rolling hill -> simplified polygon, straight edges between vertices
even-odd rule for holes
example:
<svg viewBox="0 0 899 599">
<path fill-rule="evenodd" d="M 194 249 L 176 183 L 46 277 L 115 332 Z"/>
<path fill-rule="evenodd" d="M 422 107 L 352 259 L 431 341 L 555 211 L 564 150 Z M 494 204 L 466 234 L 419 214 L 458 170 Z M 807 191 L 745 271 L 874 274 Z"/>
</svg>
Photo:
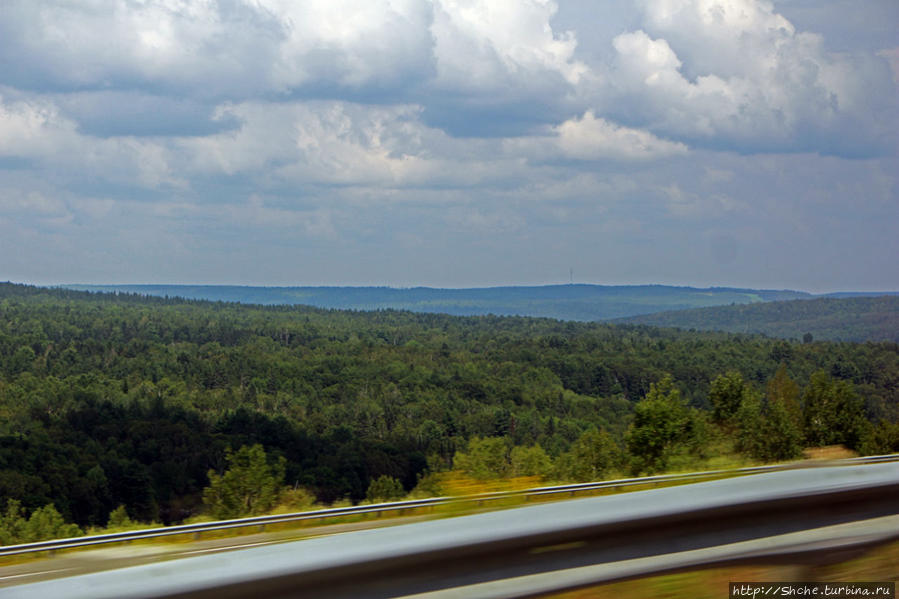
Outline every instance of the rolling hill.
<svg viewBox="0 0 899 599">
<path fill-rule="evenodd" d="M 888 341 L 899 342 L 899 295 L 885 295 L 874 297 L 826 297 L 811 299 L 722 306 L 663 312 L 619 319 L 614 322 L 703 330 L 716 330 L 745 333 L 760 333 L 770 336 L 801 339 L 807 334 L 818 340 L 867 341 Z"/>
<path fill-rule="evenodd" d="M 813 297 L 809 293 L 786 290 L 763 290 L 724 288 L 701 288 L 655 285 L 621 286 L 579 285 L 524 286 L 454 289 L 420 287 L 410 288 L 366 287 L 267 287 L 233 286 L 143 285 L 66 285 L 65 288 L 88 291 L 117 292 L 263 305 L 300 304 L 332 309 L 373 310 L 392 309 L 466 316 L 494 314 L 501 315 L 545 317 L 563 320 L 598 321 L 657 312 L 733 304 L 742 304 Z"/>
</svg>

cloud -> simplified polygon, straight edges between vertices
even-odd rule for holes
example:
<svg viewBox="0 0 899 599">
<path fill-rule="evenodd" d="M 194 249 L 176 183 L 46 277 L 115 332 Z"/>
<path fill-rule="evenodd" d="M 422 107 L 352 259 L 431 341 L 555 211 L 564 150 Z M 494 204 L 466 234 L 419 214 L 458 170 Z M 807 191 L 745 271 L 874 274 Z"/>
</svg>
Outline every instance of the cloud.
<svg viewBox="0 0 899 599">
<path fill-rule="evenodd" d="M 53 102 L 43 99 L 8 102 L 0 95 L 0 156 L 28 159 L 49 167 L 56 176 L 80 178 L 86 176 L 101 177 L 111 181 L 136 181 L 147 187 L 183 186 L 184 182 L 173 174 L 168 152 L 157 142 L 129 137 L 103 139 L 81 134 L 75 122 L 65 117 Z"/>
<path fill-rule="evenodd" d="M 897 105 L 893 83 L 882 75 L 885 61 L 873 57 L 827 53 L 819 35 L 798 32 L 787 19 L 775 12 L 771 3 L 760 0 L 644 0 L 644 28 L 615 36 L 613 43 L 616 55 L 610 75 L 614 89 L 608 91 L 612 114 L 662 135 L 712 147 L 728 147 L 742 151 L 820 151 L 826 153 L 856 154 L 888 151 L 890 138 L 883 134 L 882 120 L 895 118 Z"/>
<path fill-rule="evenodd" d="M 272 61 L 273 53 L 283 36 L 280 22 L 257 6 L 242 2 L 154 0 L 138 3 L 125 0 L 72 2 L 57 0 L 36 3 L 25 0 L 11 0 L 3 5 L 4 17 L 0 22 L 0 47 L 4 55 L 14 57 L 6 77 L 8 83 L 24 89 L 43 91 L 79 91 L 115 88 L 139 88 L 201 96 L 239 94 L 243 90 L 261 90 L 268 84 L 269 68 L 258 68 Z"/>
<path fill-rule="evenodd" d="M 61 226 L 72 222 L 73 216 L 66 203 L 61 200 L 37 191 L 25 191 L 18 189 L 3 189 L 0 193 L 0 215 L 11 215 L 18 219 L 34 220 L 44 225 Z"/>
<path fill-rule="evenodd" d="M 899 85 L 899 46 L 880 50 L 877 54 L 888 61 L 892 74 L 894 83 Z"/>
<path fill-rule="evenodd" d="M 259 194 L 253 194 L 246 203 L 229 205 L 225 207 L 222 213 L 231 224 L 249 225 L 255 228 L 268 229 L 291 229 L 313 236 L 331 238 L 336 236 L 331 212 L 322 208 L 311 210 L 289 210 L 269 205 Z"/>
<path fill-rule="evenodd" d="M 503 2 L 484 0 L 198 0 L 191 2 L 168 0 L 87 2 L 9 0 L 5 5 L 0 46 L 7 55 L 20 57 L 7 77 L 18 87 L 36 89 L 105 89 L 112 83 L 177 91 L 193 96 L 225 96 L 236 99 L 272 92 L 293 92 L 304 88 L 351 89 L 392 89 L 428 83 L 453 90 L 492 91 L 507 85 L 521 86 L 521 75 L 556 73 L 561 80 L 575 85 L 588 67 L 572 58 L 576 43 L 574 32 L 554 33 L 550 22 L 558 7 L 554 1 L 542 0 Z"/>
<path fill-rule="evenodd" d="M 399 275 L 390 281 L 445 283 L 539 282 L 543 274 L 574 269 L 586 280 L 695 282 L 694 273 L 721 285 L 720 273 L 749 272 L 761 282 L 777 269 L 785 286 L 790 272 L 813 273 L 816 256 L 828 256 L 827 278 L 851 280 L 861 270 L 882 281 L 897 273 L 886 253 L 895 243 L 897 97 L 894 1 L 870 0 L 856 7 L 846 0 L 633 0 L 251 0 L 5 0 L 0 12 L 0 255 L 16 255 L 17 273 L 29 274 L 29 263 L 57 278 L 79 270 L 94 278 L 166 278 L 174 262 L 182 279 L 300 282 L 313 273 L 319 281 Z M 717 238 L 734 238 L 737 251 L 725 272 L 706 255 Z M 293 261 L 285 273 L 284 251 L 323 258 Z M 780 266 L 774 247 L 797 247 Z M 257 253 L 272 265 L 261 275 Z M 747 262 L 761 251 L 765 265 Z"/>
<path fill-rule="evenodd" d="M 432 17 L 430 3 L 420 0 L 312 0 L 300 3 L 286 0 L 258 0 L 258 10 L 270 16 L 277 25 L 280 35 L 274 49 L 275 58 L 270 65 L 270 85 L 276 90 L 284 92 L 310 86 L 357 89 L 363 88 L 386 89 L 400 88 L 427 77 L 432 70 L 431 41 L 429 30 Z"/>
<path fill-rule="evenodd" d="M 197 99 L 180 96 L 162 95 L 135 90 L 124 91 L 116 90 L 98 90 L 92 91 L 50 94 L 45 96 L 56 105 L 62 114 L 77 124 L 79 132 L 96 137 L 119 137 L 126 136 L 149 137 L 170 137 L 203 136 L 234 128 L 236 123 L 223 118 L 215 118 L 215 105 Z"/>
<path fill-rule="evenodd" d="M 684 144 L 660 139 L 649 132 L 616 125 L 602 118 L 598 118 L 589 110 L 582 118 L 569 120 L 553 129 L 558 136 L 556 143 L 566 157 L 584 160 L 610 159 L 615 160 L 645 160 L 684 154 L 688 151 Z"/>
<path fill-rule="evenodd" d="M 583 116 L 570 119 L 557 126 L 549 128 L 544 135 L 505 139 L 504 148 L 509 155 L 522 155 L 534 163 L 557 162 L 561 160 L 619 162 L 647 161 L 685 154 L 689 151 L 686 145 L 661 139 L 646 131 L 622 126 L 596 116 L 588 110 Z"/>
<path fill-rule="evenodd" d="M 480 138 L 530 135 L 591 111 L 597 117 L 686 143 L 745 151 L 817 151 L 856 154 L 888 151 L 892 143 L 882 124 L 897 114 L 896 92 L 885 55 L 827 52 L 819 35 L 801 31 L 766 0 L 639 0 L 637 17 L 597 2 L 588 7 L 572 3 L 577 20 L 559 19 L 559 3 L 547 0 L 308 0 L 301 3 L 285 0 L 167 0 L 88 2 L 8 0 L 0 20 L 0 55 L 9 57 L 3 83 L 22 90 L 55 95 L 54 102 L 81 132 L 99 135 L 180 136 L 213 134 L 236 124 L 211 118 L 218 106 L 248 102 L 330 100 L 368 104 L 418 106 L 424 123 L 454 136 Z M 594 40 L 594 32 L 622 31 L 636 17 L 640 25 L 611 39 Z M 581 56 L 578 41 L 586 39 L 593 50 Z M 602 45 L 611 51 L 610 63 L 594 49 Z M 617 27 L 590 21 L 623 19 Z"/>
<path fill-rule="evenodd" d="M 716 193 L 687 192 L 676 183 L 664 186 L 660 191 L 666 199 L 668 213 L 676 217 L 685 218 L 692 218 L 708 220 L 713 219 L 736 212 L 747 212 L 747 207 L 726 194 Z"/>
<path fill-rule="evenodd" d="M 556 35 L 549 24 L 558 7 L 555 2 L 544 0 L 525 0 L 521 2 L 498 2 L 486 0 L 438 0 L 435 4 L 435 16 L 432 31 L 437 68 L 437 87 L 446 88 L 455 94 L 476 91 L 504 91 L 510 86 L 529 85 L 522 75 L 553 74 L 559 79 L 551 82 L 576 85 L 588 70 L 586 65 L 572 58 L 577 42 L 573 31 Z"/>
<path fill-rule="evenodd" d="M 354 185 L 369 184 L 398 185 L 424 175 L 431 151 L 423 137 L 441 137 L 440 131 L 428 131 L 418 120 L 415 106 L 370 107 L 341 102 L 276 102 L 252 102 L 221 106 L 218 118 L 233 118 L 241 123 L 237 129 L 198 139 L 182 140 L 180 145 L 192 158 L 194 168 L 210 174 L 262 174 L 269 178 L 312 184 Z"/>
</svg>

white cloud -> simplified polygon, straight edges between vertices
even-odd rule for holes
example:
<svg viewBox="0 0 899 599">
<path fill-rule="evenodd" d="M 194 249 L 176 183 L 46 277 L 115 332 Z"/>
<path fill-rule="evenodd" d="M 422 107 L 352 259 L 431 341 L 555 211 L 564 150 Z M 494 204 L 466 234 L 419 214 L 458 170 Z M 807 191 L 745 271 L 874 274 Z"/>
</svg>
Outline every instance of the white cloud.
<svg viewBox="0 0 899 599">
<path fill-rule="evenodd" d="M 661 139 L 645 131 L 619 126 L 602 118 L 598 118 L 589 110 L 582 118 L 569 120 L 554 129 L 558 136 L 556 143 L 565 156 L 585 160 L 610 159 L 615 160 L 644 160 L 685 154 L 688 148 L 683 144 Z"/>
<path fill-rule="evenodd" d="M 350 184 L 397 184 L 416 174 L 424 165 L 422 136 L 429 134 L 418 121 L 415 107 L 402 106 L 386 107 L 367 107 L 337 102 L 302 103 L 298 102 L 274 104 L 254 102 L 223 106 L 220 113 L 238 119 L 242 125 L 236 130 L 196 139 L 184 140 L 180 143 L 193 158 L 196 167 L 209 173 L 240 174 L 264 174 L 268 176 L 309 183 Z"/>
<path fill-rule="evenodd" d="M 510 169 L 518 174 L 524 167 L 517 157 L 502 156 L 496 150 L 500 142 L 452 138 L 442 131 L 425 125 L 420 119 L 421 108 L 408 105 L 370 106 L 344 102 L 317 101 L 276 103 L 254 102 L 223 106 L 219 112 L 242 123 L 237 129 L 204 137 L 179 140 L 179 149 L 191 159 L 189 168 L 210 175 L 222 174 L 260 177 L 272 183 L 360 186 L 377 186 L 381 189 L 436 186 L 463 187 L 491 184 L 510 176 Z"/>
<path fill-rule="evenodd" d="M 409 79 L 420 79 L 428 73 L 431 61 L 429 26 L 431 19 L 430 3 L 421 0 L 309 0 L 302 2 L 287 0 L 257 0 L 258 9 L 274 17 L 283 36 L 277 45 L 275 59 L 271 65 L 271 85 L 277 90 L 288 90 L 324 82 L 351 88 L 401 86 Z"/>
<path fill-rule="evenodd" d="M 52 103 L 39 101 L 29 102 L 6 102 L 0 95 L 0 155 L 28 158 L 40 157 L 60 151 L 60 145 L 69 150 L 78 136 L 75 124 L 61 117 L 57 109 Z"/>
<path fill-rule="evenodd" d="M 8 0 L 0 10 L 0 54 L 12 57 L 3 83 L 22 89 L 73 94 L 73 99 L 57 101 L 69 119 L 83 118 L 100 135 L 128 134 L 128 120 L 137 135 L 172 134 L 190 120 L 205 122 L 190 134 L 205 134 L 214 129 L 205 117 L 215 105 L 309 98 L 420 107 L 425 121 L 455 135 L 472 137 L 528 135 L 592 110 L 594 115 L 663 137 L 741 150 L 831 150 L 849 140 L 855 152 L 888 145 L 882 119 L 896 116 L 896 95 L 885 57 L 827 53 L 819 35 L 800 31 L 767 0 L 642 0 L 639 29 L 624 21 L 616 29 L 593 21 L 626 17 L 596 2 L 592 21 L 586 8 L 572 30 L 554 28 L 559 5 L 551 0 L 161 0 L 126 1 Z M 631 26 L 632 30 L 600 43 L 614 52 L 610 65 L 595 55 L 590 65 L 578 53 L 578 40 Z M 101 101 L 109 124 L 90 106 Z"/>
<path fill-rule="evenodd" d="M 765 149 L 789 150 L 815 148 L 828 152 L 850 143 L 854 153 L 867 142 L 879 145 L 882 140 L 878 119 L 894 113 L 895 101 L 888 98 L 894 88 L 879 75 L 872 58 L 826 53 L 818 35 L 798 32 L 788 20 L 774 11 L 772 3 L 761 0 L 644 0 L 645 29 L 618 35 L 613 41 L 617 55 L 610 75 L 615 88 L 608 93 L 615 113 L 633 122 L 641 122 L 654 132 L 685 139 L 752 150 Z"/>
<path fill-rule="evenodd" d="M 7 102 L 0 95 L 0 156 L 35 160 L 70 176 L 98 176 L 110 181 L 137 181 L 146 187 L 183 186 L 184 182 L 173 175 L 168 153 L 158 141 L 127 137 L 104 139 L 83 135 L 78 131 L 77 124 L 63 116 L 56 105 L 49 101 L 41 99 Z"/>
<path fill-rule="evenodd" d="M 797 34 L 795 27 L 785 18 L 774 11 L 773 4 L 766 0 L 641 0 L 645 13 L 645 27 L 676 45 L 692 71 L 698 74 L 715 73 L 722 77 L 750 77 L 775 66 L 778 52 L 785 51 L 781 59 L 786 58 L 797 49 L 794 44 L 798 41 L 817 37 L 810 34 Z"/>
<path fill-rule="evenodd" d="M 557 35 L 549 24 L 558 7 L 555 2 L 547 0 L 525 0 L 518 2 L 487 0 L 436 0 L 435 5 L 435 16 L 432 28 L 438 72 L 438 86 L 451 88 L 457 94 L 459 90 L 482 89 L 490 90 L 507 86 L 529 86 L 528 78 L 543 73 L 555 73 L 565 82 L 575 86 L 588 70 L 587 66 L 573 59 L 577 39 L 572 31 Z"/>
<path fill-rule="evenodd" d="M 0 36 L 0 51 L 23 58 L 18 70 L 12 73 L 20 87 L 66 86 L 73 90 L 100 89 L 125 82 L 138 88 L 171 89 L 193 96 L 244 99 L 272 92 L 360 89 L 397 91 L 432 84 L 439 88 L 481 93 L 502 88 L 541 87 L 546 76 L 556 74 L 559 81 L 575 85 L 588 67 L 572 59 L 577 40 L 572 32 L 555 33 L 549 23 L 558 7 L 549 0 L 498 1 L 494 0 L 198 0 L 164 0 L 89 2 L 10 0 L 4 5 Z"/>
<path fill-rule="evenodd" d="M 689 150 L 684 144 L 661 139 L 646 131 L 618 125 L 587 111 L 582 117 L 570 119 L 557 126 L 550 128 L 546 135 L 506 139 L 503 146 L 510 155 L 521 155 L 538 162 L 545 161 L 569 160 L 622 162 L 651 160 L 686 154 Z"/>
</svg>

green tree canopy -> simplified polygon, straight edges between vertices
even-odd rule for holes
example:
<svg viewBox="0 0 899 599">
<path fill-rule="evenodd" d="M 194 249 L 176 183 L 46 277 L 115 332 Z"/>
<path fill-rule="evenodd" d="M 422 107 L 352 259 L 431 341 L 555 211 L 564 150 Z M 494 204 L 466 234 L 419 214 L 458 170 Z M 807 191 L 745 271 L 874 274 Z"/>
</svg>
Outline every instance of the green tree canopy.
<svg viewBox="0 0 899 599">
<path fill-rule="evenodd" d="M 713 409 L 713 419 L 719 423 L 729 421 L 737 412 L 747 390 L 747 385 L 739 372 L 729 370 L 727 374 L 717 376 L 710 384 L 709 398 Z"/>
<path fill-rule="evenodd" d="M 652 472 L 665 469 L 671 455 L 679 450 L 699 449 L 705 434 L 705 424 L 698 411 L 687 406 L 675 384 L 671 375 L 666 375 L 657 383 L 651 384 L 649 393 L 635 405 L 633 422 L 626 435 L 627 446 L 633 458 L 633 469 L 637 472 Z"/>
<path fill-rule="evenodd" d="M 29 517 L 25 519 L 25 511 L 18 500 L 8 498 L 6 509 L 0 516 L 0 545 L 9 545 L 55 539 L 77 537 L 83 534 L 82 530 L 74 524 L 67 523 L 52 503 L 34 510 Z"/>
<path fill-rule="evenodd" d="M 453 459 L 453 467 L 476 479 L 483 479 L 500 478 L 508 475 L 510 471 L 509 450 L 505 440 L 500 437 L 483 438 L 475 437 L 468 442 L 467 451 L 457 451 Z"/>
<path fill-rule="evenodd" d="M 543 448 L 539 444 L 527 447 L 523 446 L 517 446 L 512 448 L 510 456 L 512 477 L 529 476 L 545 477 L 549 472 L 552 467 L 552 461 Z"/>
<path fill-rule="evenodd" d="M 388 475 L 380 475 L 377 479 L 373 479 L 369 485 L 366 496 L 369 501 L 376 502 L 387 502 L 401 499 L 406 493 L 401 483 L 395 478 Z"/>
<path fill-rule="evenodd" d="M 853 449 L 858 447 L 865 430 L 865 422 L 862 403 L 849 381 L 833 379 L 827 372 L 820 371 L 813 374 L 802 398 L 806 441 L 809 445 L 818 446 L 841 444 Z"/>
<path fill-rule="evenodd" d="M 210 513 L 216 518 L 227 519 L 264 513 L 276 505 L 284 481 L 285 463 L 283 457 L 273 461 L 268 459 L 262 445 L 256 444 L 251 446 L 243 446 L 236 452 L 228 450 L 226 457 L 229 467 L 221 476 L 211 469 L 208 474 L 210 485 L 203 491 L 203 499 Z"/>
<path fill-rule="evenodd" d="M 591 427 L 580 436 L 572 445 L 572 449 L 559 457 L 556 470 L 560 479 L 581 482 L 597 481 L 607 477 L 609 473 L 618 468 L 622 460 L 622 452 L 609 433 L 605 430 L 599 431 L 595 427 Z"/>
<path fill-rule="evenodd" d="M 802 448 L 802 432 L 796 419 L 792 416 L 783 402 L 776 399 L 763 404 L 760 396 L 755 391 L 746 394 L 737 413 L 738 433 L 738 445 L 740 450 L 757 459 L 767 462 L 789 460 L 799 456 Z"/>
<path fill-rule="evenodd" d="M 58 512 L 52 503 L 33 511 L 24 527 L 25 542 L 34 542 L 44 540 L 77 537 L 83 534 L 78 526 L 65 522 L 63 516 Z"/>
</svg>

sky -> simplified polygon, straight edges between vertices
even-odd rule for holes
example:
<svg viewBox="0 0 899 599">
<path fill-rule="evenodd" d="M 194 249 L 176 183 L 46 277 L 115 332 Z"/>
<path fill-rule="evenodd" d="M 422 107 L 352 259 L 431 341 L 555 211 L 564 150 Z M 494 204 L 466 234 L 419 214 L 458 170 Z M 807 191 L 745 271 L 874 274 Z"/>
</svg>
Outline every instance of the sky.
<svg viewBox="0 0 899 599">
<path fill-rule="evenodd" d="M 48 285 L 69 283 L 124 284 L 365 285 L 459 287 L 575 283 L 726 286 L 826 291 L 899 290 L 899 3 L 892 0 L 5 0 L 0 3 L 0 279 Z"/>
</svg>

